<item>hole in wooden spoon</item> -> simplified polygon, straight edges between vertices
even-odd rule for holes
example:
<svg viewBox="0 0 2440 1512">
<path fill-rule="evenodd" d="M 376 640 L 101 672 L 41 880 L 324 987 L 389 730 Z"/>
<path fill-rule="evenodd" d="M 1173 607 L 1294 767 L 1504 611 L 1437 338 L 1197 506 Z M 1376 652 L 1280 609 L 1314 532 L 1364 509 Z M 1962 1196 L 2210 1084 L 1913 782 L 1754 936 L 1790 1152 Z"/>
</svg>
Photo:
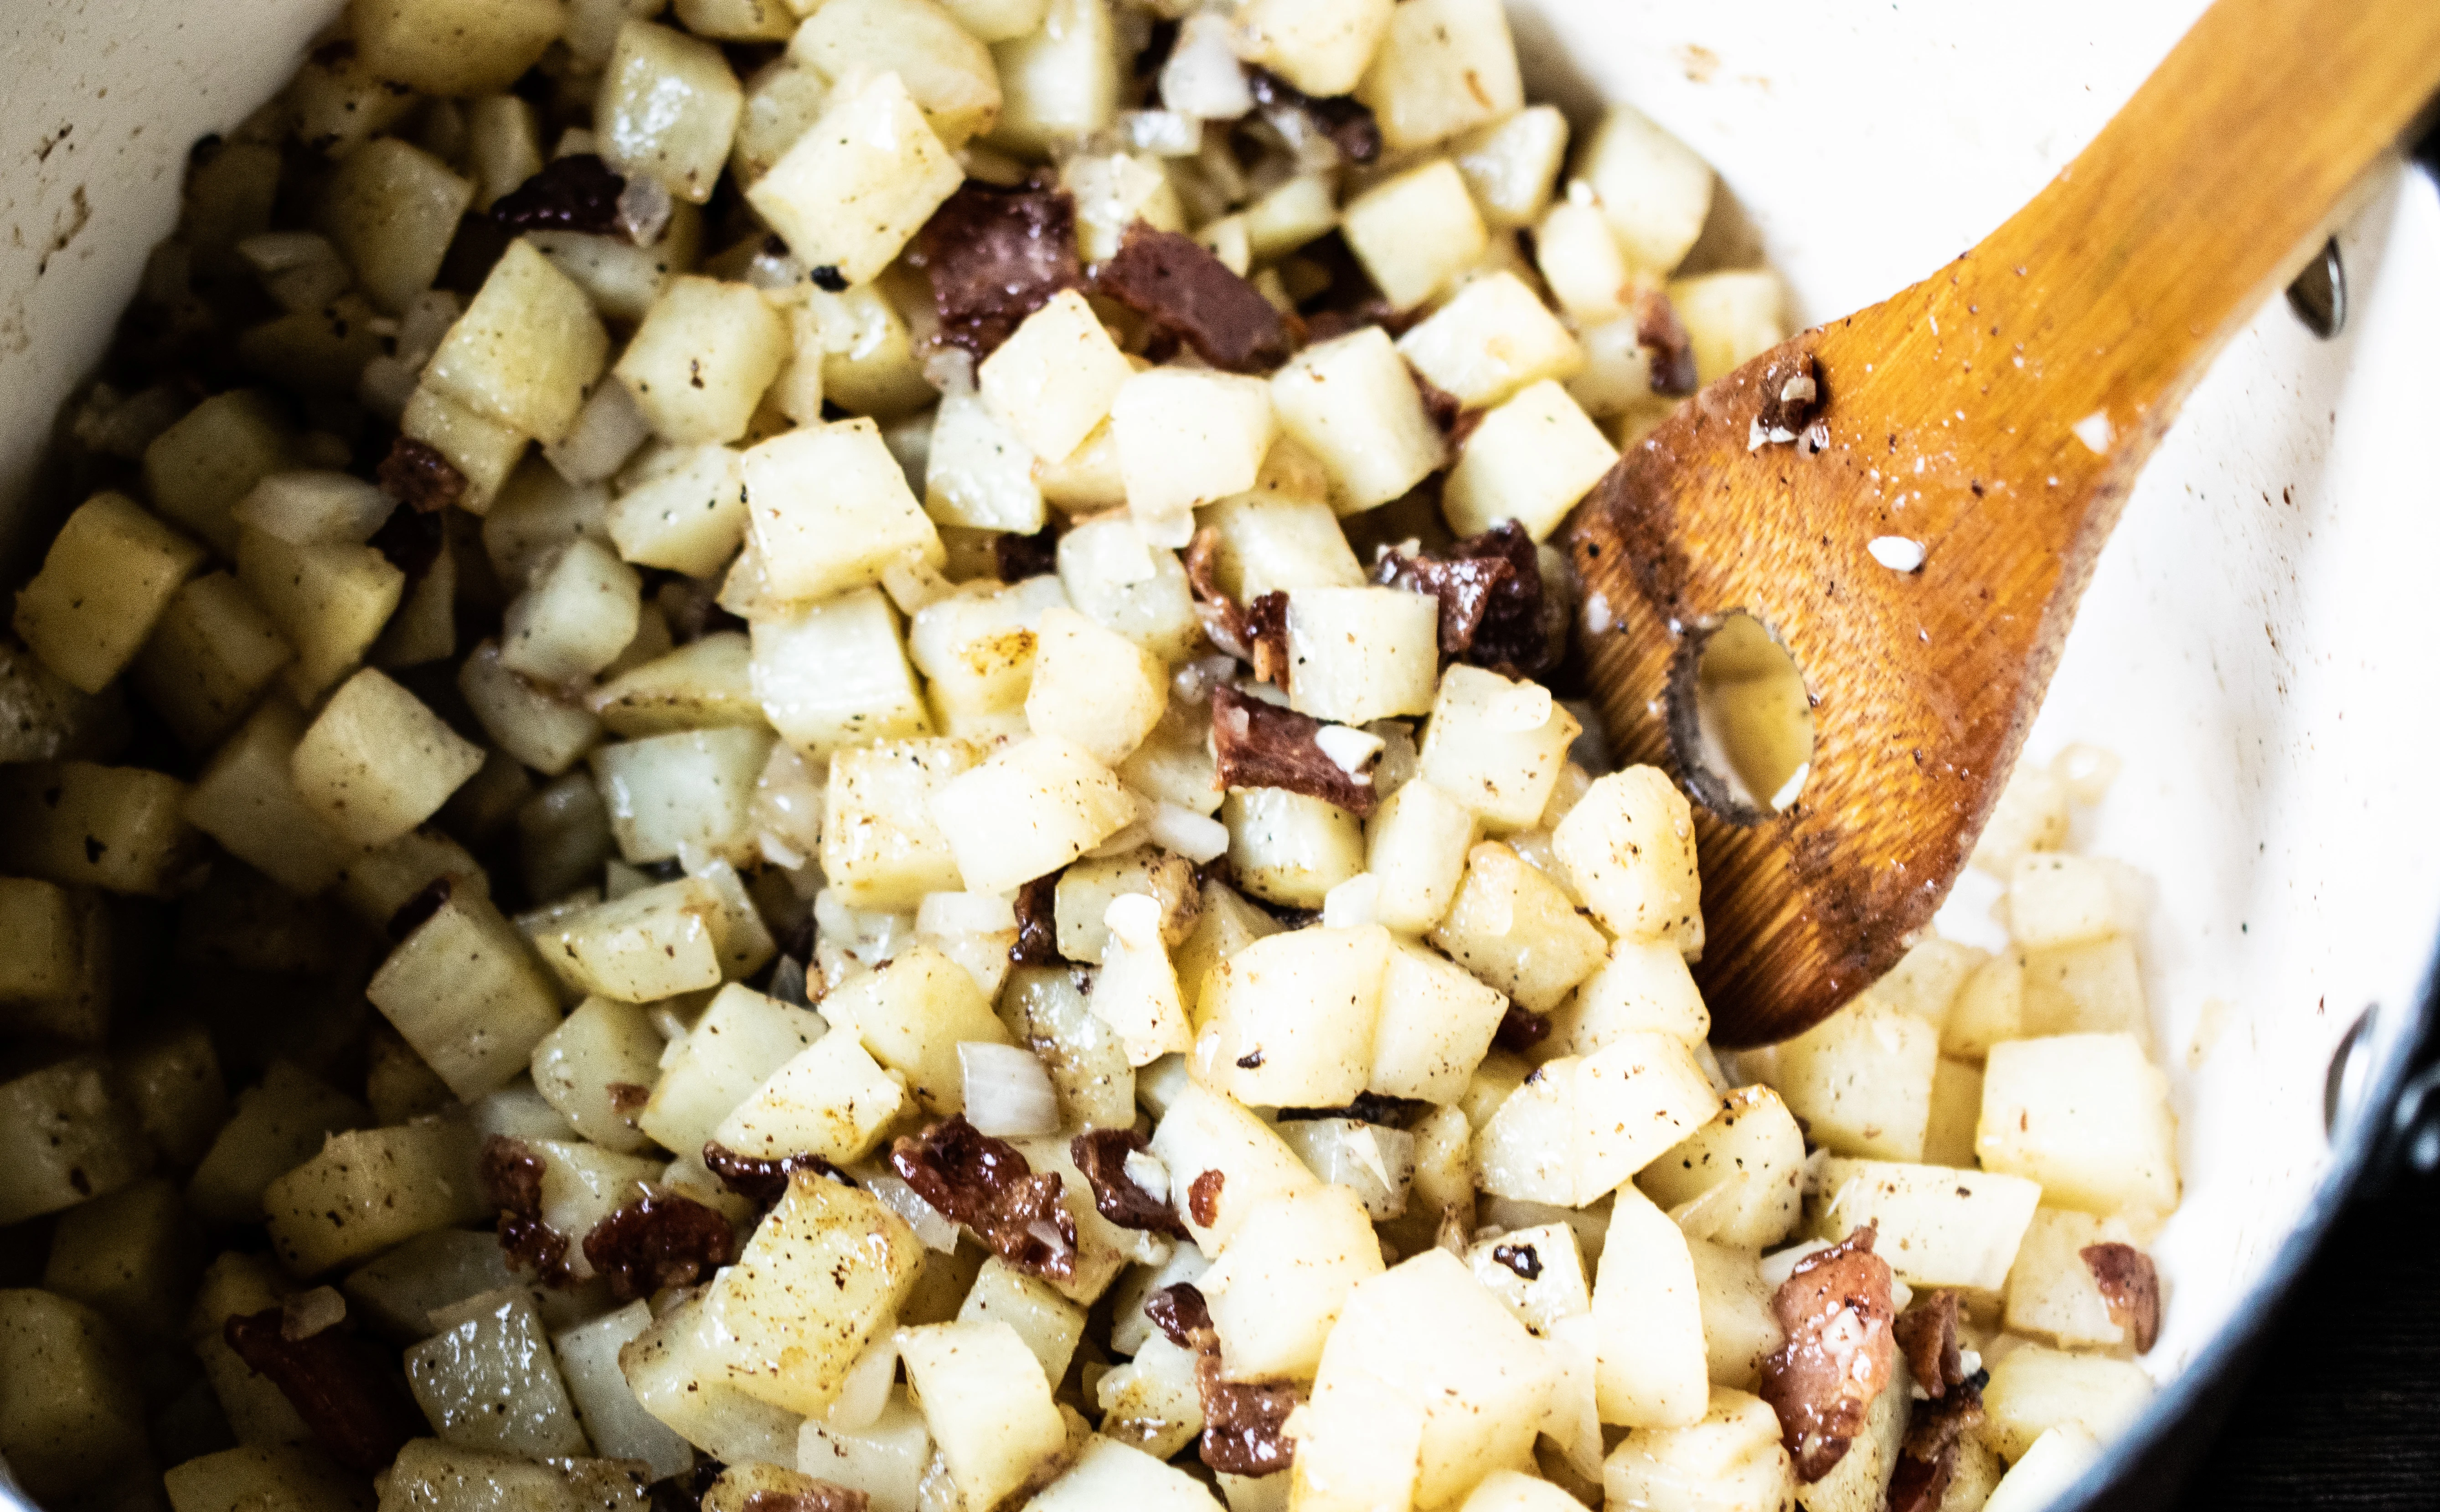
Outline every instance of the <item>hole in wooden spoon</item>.
<svg viewBox="0 0 2440 1512">
<path fill-rule="evenodd" d="M 1815 734 L 1811 701 L 1794 658 L 1762 621 L 1740 609 L 1691 637 L 1671 687 L 1671 729 L 1679 762 L 1696 800 L 1731 822 L 1756 823 L 1796 802 L 1809 770 Z"/>
</svg>

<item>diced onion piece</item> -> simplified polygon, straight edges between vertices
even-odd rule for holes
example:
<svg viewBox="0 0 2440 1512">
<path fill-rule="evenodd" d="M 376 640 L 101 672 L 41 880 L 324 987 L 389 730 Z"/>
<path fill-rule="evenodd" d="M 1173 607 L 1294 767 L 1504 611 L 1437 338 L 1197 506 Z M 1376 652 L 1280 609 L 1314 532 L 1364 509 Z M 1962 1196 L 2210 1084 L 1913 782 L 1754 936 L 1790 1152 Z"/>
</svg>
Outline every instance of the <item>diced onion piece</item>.
<svg viewBox="0 0 2440 1512">
<path fill-rule="evenodd" d="M 1361 873 L 1330 889 L 1324 896 L 1321 924 L 1327 928 L 1358 927 L 1376 923 L 1380 891 L 1379 878 L 1369 873 Z"/>
<path fill-rule="evenodd" d="M 281 1330 L 283 1339 L 294 1341 L 313 1337 L 341 1323 L 347 1314 L 346 1302 L 339 1292 L 326 1286 L 290 1296 L 282 1303 Z"/>
<path fill-rule="evenodd" d="M 1227 853 L 1229 834 L 1222 821 L 1166 801 L 1159 803 L 1146 826 L 1153 841 L 1166 850 L 1197 864 L 1208 862 Z"/>
<path fill-rule="evenodd" d="M 1055 1132 L 1059 1125 L 1057 1096 L 1045 1068 L 1031 1052 L 1016 1047 L 978 1041 L 963 1041 L 958 1047 L 967 1120 L 982 1134 L 999 1138 L 1040 1136 Z"/>
<path fill-rule="evenodd" d="M 866 1187 L 875 1197 L 910 1224 L 922 1243 L 928 1249 L 941 1253 L 952 1253 L 957 1248 L 960 1232 L 959 1225 L 926 1202 L 904 1180 L 888 1174 L 862 1178 Z"/>
<path fill-rule="evenodd" d="M 1013 903 L 993 893 L 947 892 L 925 893 L 917 909 L 915 928 L 918 934 L 937 936 L 995 933 L 1018 927 Z"/>
<path fill-rule="evenodd" d="M 858 1357 L 845 1376 L 840 1394 L 823 1419 L 827 1427 L 844 1433 L 856 1433 L 872 1426 L 888 1404 L 899 1363 L 895 1333 L 885 1333 Z"/>
<path fill-rule="evenodd" d="M 1129 1151 L 1121 1165 L 1127 1179 L 1157 1201 L 1168 1202 L 1170 1191 L 1170 1174 L 1162 1161 L 1148 1150 Z"/>
</svg>

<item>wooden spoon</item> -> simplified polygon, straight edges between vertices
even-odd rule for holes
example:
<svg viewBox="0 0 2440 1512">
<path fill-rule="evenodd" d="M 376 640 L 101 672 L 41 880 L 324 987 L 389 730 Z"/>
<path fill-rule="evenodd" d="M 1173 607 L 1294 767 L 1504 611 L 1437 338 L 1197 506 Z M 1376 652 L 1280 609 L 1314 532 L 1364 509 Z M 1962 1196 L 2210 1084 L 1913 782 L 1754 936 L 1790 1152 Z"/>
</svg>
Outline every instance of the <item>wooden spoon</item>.
<svg viewBox="0 0 2440 1512">
<path fill-rule="evenodd" d="M 2080 595 L 2137 474 L 2221 344 L 2318 249 L 2345 193 L 2398 139 L 2440 83 L 2440 4 L 2432 0 L 2218 0 L 2090 145 L 2025 207 L 1967 254 L 1889 300 L 1796 337 L 1704 389 L 1629 452 L 1576 513 L 1563 542 L 1617 628 L 1592 641 L 1589 669 L 1601 710 L 1626 760 L 1661 765 L 1695 795 L 1708 943 L 1696 970 L 1723 1045 L 1767 1044 L 1814 1025 L 1891 967 L 1941 904 L 1982 828 L 2039 703 Z M 1698 758 L 1691 688 L 1702 633 L 1739 608 L 1766 623 L 1793 657 L 1816 706 L 1810 771 L 1792 808 L 1739 818 Z M 1758 412 L 1799 372 L 1817 375 L 1825 443 L 1749 445 Z M 1884 536 L 1922 546 L 1919 569 L 1894 570 L 1869 549 Z"/>
</svg>

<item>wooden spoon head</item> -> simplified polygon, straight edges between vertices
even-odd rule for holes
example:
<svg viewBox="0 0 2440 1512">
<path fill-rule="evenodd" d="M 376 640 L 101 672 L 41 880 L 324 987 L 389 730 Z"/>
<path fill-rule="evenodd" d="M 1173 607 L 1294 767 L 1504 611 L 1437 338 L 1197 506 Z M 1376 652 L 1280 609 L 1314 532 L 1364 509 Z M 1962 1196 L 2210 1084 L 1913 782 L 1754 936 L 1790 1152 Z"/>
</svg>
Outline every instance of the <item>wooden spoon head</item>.
<svg viewBox="0 0 2440 1512">
<path fill-rule="evenodd" d="M 1588 640 L 1588 668 L 1597 701 L 1623 759 L 1664 767 L 1695 800 L 1708 940 L 1696 971 L 1723 1045 L 1766 1044 L 1804 1031 L 1886 972 L 1932 916 L 1969 855 L 2035 711 L 2093 558 L 2144 446 L 2090 448 L 2074 438 L 2074 417 L 2049 415 L 2010 393 L 2014 335 L 1982 315 L 1974 289 L 1987 275 L 1965 259 L 1936 279 L 1832 326 L 1805 333 L 1707 387 L 1627 453 L 1575 513 L 1563 540 L 1583 578 L 1590 620 L 1612 627 Z M 1811 769 L 1793 806 L 1774 814 L 1736 814 L 1700 760 L 1692 711 L 1695 661 L 1703 635 L 1736 609 L 1762 621 L 1794 657 L 1815 708 Z M 1751 444 L 1767 390 L 1810 371 L 1823 395 L 1811 436 L 1793 443 Z M 1923 547 L 1921 566 L 1905 571 L 1875 559 L 1872 543 L 1884 537 Z"/>
</svg>

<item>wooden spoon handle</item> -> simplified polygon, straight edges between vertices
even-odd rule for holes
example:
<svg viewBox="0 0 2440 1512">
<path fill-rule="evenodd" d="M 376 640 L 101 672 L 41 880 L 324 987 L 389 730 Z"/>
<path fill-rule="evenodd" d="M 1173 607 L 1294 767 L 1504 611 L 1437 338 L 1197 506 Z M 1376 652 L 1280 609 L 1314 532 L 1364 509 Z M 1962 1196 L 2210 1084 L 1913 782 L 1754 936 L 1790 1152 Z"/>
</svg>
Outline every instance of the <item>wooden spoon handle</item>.
<svg viewBox="0 0 2440 1512">
<path fill-rule="evenodd" d="M 2440 85 L 2440 4 L 2432 0 L 2217 0 L 2075 161 L 1982 245 L 1986 284 L 2006 268 L 2024 282 L 2020 293 L 1991 289 L 2011 307 L 2027 363 L 2008 375 L 2050 391 L 2041 407 L 2069 416 L 2106 415 L 2114 435 L 2141 437 L 2127 456 L 2137 465 L 2220 344 L 2295 272 L 2354 182 L 2397 140 Z M 1957 299 L 1933 298 L 1936 319 L 1973 320 L 1964 284 L 1949 284 Z"/>
</svg>

